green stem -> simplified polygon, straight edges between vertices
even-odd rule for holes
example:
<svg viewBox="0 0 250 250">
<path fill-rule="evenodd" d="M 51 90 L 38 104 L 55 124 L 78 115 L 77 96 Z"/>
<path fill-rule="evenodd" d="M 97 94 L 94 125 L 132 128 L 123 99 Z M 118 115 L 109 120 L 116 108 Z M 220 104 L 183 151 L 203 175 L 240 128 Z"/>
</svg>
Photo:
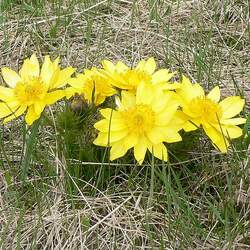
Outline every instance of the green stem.
<svg viewBox="0 0 250 250">
<path fill-rule="evenodd" d="M 22 180 L 25 181 L 27 177 L 28 170 L 30 166 L 30 164 L 34 150 L 36 145 L 37 139 L 37 135 L 40 123 L 41 117 L 39 120 L 35 121 L 30 129 L 30 134 L 27 134 L 27 130 L 26 132 L 25 145 L 24 158 L 22 164 Z"/>
</svg>

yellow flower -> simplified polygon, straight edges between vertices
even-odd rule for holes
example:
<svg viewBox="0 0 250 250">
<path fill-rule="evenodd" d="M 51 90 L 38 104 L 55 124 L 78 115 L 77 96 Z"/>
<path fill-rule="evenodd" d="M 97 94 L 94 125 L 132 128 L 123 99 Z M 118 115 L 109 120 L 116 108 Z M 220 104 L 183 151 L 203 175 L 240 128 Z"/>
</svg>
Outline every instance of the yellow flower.
<svg viewBox="0 0 250 250">
<path fill-rule="evenodd" d="M 40 71 L 39 61 L 34 53 L 30 58 L 25 60 L 19 72 L 19 74 L 7 67 L 2 68 L 2 76 L 8 87 L 0 86 L 0 118 L 4 118 L 3 122 L 6 123 L 13 119 L 22 115 L 27 110 L 25 118 L 26 122 L 30 125 L 37 119 L 38 119 L 46 106 L 54 103 L 58 100 L 65 96 L 64 91 L 57 89 L 64 86 L 75 70 L 71 67 L 61 70 L 59 66 L 59 58 L 52 62 L 49 56 L 45 56 L 45 60 Z"/>
<path fill-rule="evenodd" d="M 120 61 L 115 65 L 111 62 L 107 60 L 102 61 L 103 68 L 103 72 L 108 76 L 110 81 L 112 85 L 123 90 L 127 90 L 131 91 L 135 93 L 138 86 L 141 82 L 156 84 L 160 84 L 163 89 L 170 90 L 177 88 L 179 84 L 170 84 L 169 81 L 174 75 L 174 73 L 170 72 L 166 69 L 162 69 L 155 71 L 157 66 L 154 58 L 149 58 L 148 60 L 144 60 L 140 61 L 136 67 L 132 69 Z"/>
<path fill-rule="evenodd" d="M 242 129 L 235 125 L 244 124 L 247 120 L 239 117 L 237 118 L 233 118 L 243 110 L 245 100 L 238 96 L 234 96 L 228 97 L 221 101 L 220 100 L 220 90 L 218 86 L 214 87 L 206 96 L 203 89 L 198 83 L 192 84 L 188 78 L 183 77 L 181 87 L 175 91 L 180 97 L 181 105 L 183 113 L 179 113 L 185 123 L 183 127 L 185 131 L 189 131 L 197 129 L 201 125 L 205 132 L 212 141 L 215 147 L 217 148 L 222 152 L 227 152 L 230 139 L 237 138 L 242 135 Z"/>
<path fill-rule="evenodd" d="M 97 68 L 93 68 L 90 70 L 85 70 L 83 74 L 78 74 L 76 78 L 72 78 L 69 82 L 69 83 L 71 87 L 69 87 L 65 90 L 67 98 L 71 97 L 75 94 L 83 95 L 83 96 L 90 104 L 93 100 L 96 105 L 99 105 L 105 101 L 106 97 L 114 95 L 116 92 L 114 88 L 110 85 L 106 76 L 99 72 Z"/>
<path fill-rule="evenodd" d="M 161 89 L 153 85 L 149 84 L 141 83 L 137 89 L 136 95 L 127 91 L 121 91 L 121 100 L 117 99 L 118 110 L 113 110 L 108 108 L 100 110 L 101 113 L 104 118 L 94 125 L 99 132 L 98 136 L 93 143 L 100 146 L 111 146 L 110 159 L 114 160 L 125 155 L 130 148 L 134 148 L 134 155 L 139 164 L 143 163 L 147 149 L 156 157 L 165 161 L 168 159 L 167 150 L 163 142 L 173 143 L 174 142 L 181 141 L 182 139 L 178 132 L 182 127 L 176 122 L 175 115 L 177 109 L 179 105 L 174 92 L 163 93 Z"/>
</svg>

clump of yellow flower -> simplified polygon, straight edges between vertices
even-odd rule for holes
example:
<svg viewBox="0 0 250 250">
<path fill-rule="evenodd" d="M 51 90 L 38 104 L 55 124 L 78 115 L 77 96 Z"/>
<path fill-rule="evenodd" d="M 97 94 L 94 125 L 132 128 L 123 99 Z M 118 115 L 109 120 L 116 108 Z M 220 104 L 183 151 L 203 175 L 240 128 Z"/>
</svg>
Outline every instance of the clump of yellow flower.
<svg viewBox="0 0 250 250">
<path fill-rule="evenodd" d="M 37 58 L 34 53 L 31 57 L 25 60 L 18 74 L 9 68 L 6 67 L 2 68 L 2 76 L 8 87 L 0 86 L 0 118 L 4 118 L 3 122 L 5 123 L 15 118 L 20 116 L 27 111 L 25 116 L 25 120 L 29 126 L 30 125 L 39 118 L 45 107 L 47 105 L 53 104 L 65 95 L 64 91 L 59 89 L 65 85 L 76 69 L 69 67 L 61 70 L 59 66 L 59 58 L 52 62 L 49 56 L 45 56 L 45 60 L 41 68 L 41 69 Z"/>
<path fill-rule="evenodd" d="M 89 70 L 88 69 L 84 70 L 84 73 L 80 74 L 78 74 L 76 78 L 74 78 L 70 79 L 69 84 L 71 86 L 65 89 L 67 98 L 69 98 L 76 94 L 83 96 L 85 100 L 86 100 L 90 103 L 94 102 L 97 106 L 103 103 L 107 97 L 114 95 L 116 91 L 111 85 L 109 82 L 107 77 L 103 74 L 96 68 L 93 68 Z"/>
<path fill-rule="evenodd" d="M 93 144 L 110 147 L 110 159 L 114 160 L 125 155 L 129 149 L 133 148 L 135 158 L 141 165 L 148 149 L 158 159 L 168 161 L 168 152 L 165 144 L 181 141 L 180 130 L 189 131 L 195 130 L 201 127 L 212 141 L 214 146 L 222 152 L 227 152 L 230 140 L 242 136 L 242 130 L 238 125 L 246 123 L 246 118 L 236 117 L 243 109 L 245 102 L 240 96 L 232 96 L 220 101 L 220 90 L 217 85 L 206 95 L 203 89 L 198 83 L 192 84 L 185 75 L 180 83 L 169 83 L 174 74 L 166 69 L 158 69 L 154 58 L 140 61 L 133 69 L 120 61 L 115 64 L 107 60 L 102 61 L 102 69 L 93 68 L 84 70 L 84 72 L 72 78 L 75 69 L 71 67 L 61 69 L 59 65 L 59 57 L 53 61 L 47 55 L 41 68 L 35 53 L 30 58 L 26 59 L 18 73 L 7 67 L 2 68 L 2 76 L 7 86 L 0 86 L 0 119 L 5 123 L 25 113 L 25 122 L 30 125 L 39 118 L 45 107 L 54 103 L 65 96 L 69 98 L 75 95 L 81 96 L 89 103 L 99 105 L 103 103 L 105 99 L 118 93 L 116 89 L 120 90 L 121 98 L 116 97 L 116 109 L 106 108 L 99 110 L 103 118 L 94 125 L 99 132 Z M 66 84 L 70 84 L 65 89 Z"/>
<path fill-rule="evenodd" d="M 157 66 L 155 61 L 152 57 L 147 60 L 141 60 L 135 68 L 131 68 L 127 66 L 127 65 L 120 61 L 115 64 L 107 60 L 102 60 L 103 71 L 108 77 L 111 84 L 116 87 L 123 90 L 127 90 L 132 92 L 135 94 L 138 86 L 142 83 L 147 83 L 156 84 L 160 85 L 163 89 L 170 90 L 177 88 L 180 85 L 176 84 L 170 84 L 169 81 L 174 75 L 175 73 L 170 72 L 166 69 L 162 69 L 156 70 Z"/>
<path fill-rule="evenodd" d="M 238 125 L 246 123 L 246 119 L 239 117 L 233 118 L 243 110 L 245 100 L 238 96 L 234 96 L 228 97 L 221 101 L 220 100 L 220 90 L 218 86 L 214 87 L 206 96 L 203 89 L 198 83 L 192 84 L 187 77 L 183 77 L 181 87 L 176 91 L 180 98 L 181 107 L 183 112 L 181 116 L 185 123 L 183 127 L 185 131 L 189 131 L 194 130 L 201 126 L 202 126 L 205 132 L 212 141 L 216 148 L 217 148 L 222 152 L 226 152 L 229 144 L 229 140 L 240 137 L 242 134 L 242 129 Z"/>
<path fill-rule="evenodd" d="M 168 159 L 167 149 L 163 142 L 171 143 L 183 140 L 182 139 L 178 132 L 182 128 L 175 121 L 175 114 L 179 105 L 174 92 L 163 93 L 162 89 L 150 84 L 142 82 L 137 87 L 136 95 L 127 91 L 121 91 L 121 99 L 117 99 L 117 109 L 113 110 L 109 108 L 99 110 L 104 118 L 93 126 L 99 131 L 98 137 L 95 139 L 94 144 L 102 146 L 111 146 L 110 159 L 114 160 L 125 155 L 129 149 L 134 148 L 134 155 L 139 164 L 143 163 L 147 149 L 156 157 L 165 161 Z"/>
</svg>

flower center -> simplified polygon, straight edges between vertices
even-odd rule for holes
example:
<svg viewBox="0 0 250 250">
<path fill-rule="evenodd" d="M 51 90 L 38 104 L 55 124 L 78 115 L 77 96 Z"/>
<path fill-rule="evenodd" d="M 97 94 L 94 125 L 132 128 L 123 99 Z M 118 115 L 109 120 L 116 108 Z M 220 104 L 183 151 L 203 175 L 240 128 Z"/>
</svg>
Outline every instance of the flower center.
<svg viewBox="0 0 250 250">
<path fill-rule="evenodd" d="M 218 122 L 222 116 L 222 111 L 218 103 L 213 102 L 212 100 L 206 97 L 199 97 L 195 98 L 191 101 L 189 106 L 192 113 L 194 117 L 199 118 L 206 121 L 207 122 L 209 122 L 214 123 L 212 122 L 218 123 Z"/>
<path fill-rule="evenodd" d="M 28 105 L 28 106 L 33 104 L 35 102 L 40 100 L 44 98 L 44 97 L 47 92 L 47 88 L 45 84 L 43 82 L 40 77 L 32 77 L 26 82 L 18 82 L 14 90 L 14 93 L 16 97 L 21 104 Z"/>
<path fill-rule="evenodd" d="M 133 133 L 144 134 L 151 130 L 153 128 L 155 120 L 155 114 L 149 106 L 145 105 L 136 105 L 136 106 L 125 111 L 123 111 L 123 117 L 124 121 L 127 126 L 128 130 Z"/>
</svg>

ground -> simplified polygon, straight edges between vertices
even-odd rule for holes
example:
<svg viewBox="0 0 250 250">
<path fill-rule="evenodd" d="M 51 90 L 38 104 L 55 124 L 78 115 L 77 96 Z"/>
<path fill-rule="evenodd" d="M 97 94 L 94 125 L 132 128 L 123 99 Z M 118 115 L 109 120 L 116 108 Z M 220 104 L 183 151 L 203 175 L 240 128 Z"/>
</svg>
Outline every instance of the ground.
<svg viewBox="0 0 250 250">
<path fill-rule="evenodd" d="M 0 146 L 0 249 L 224 249 L 250 249 L 250 237 L 249 136 L 249 127 L 245 126 L 245 136 L 235 141 L 226 155 L 217 152 L 206 139 L 201 139 L 196 133 L 186 136 L 186 143 L 170 148 L 171 156 L 169 163 L 164 164 L 149 158 L 144 165 L 138 166 L 131 159 L 131 153 L 127 158 L 110 163 L 104 156 L 105 162 L 97 161 L 105 152 L 88 144 L 96 134 L 87 121 L 83 122 L 84 128 L 74 124 L 75 114 L 64 109 L 64 104 L 60 103 L 55 107 L 49 108 L 39 127 L 27 128 L 20 119 L 6 125 L 1 125 Z M 54 58 L 59 55 L 63 66 L 72 65 L 80 71 L 84 68 L 99 66 L 102 59 L 121 60 L 132 66 L 141 59 L 153 56 L 157 60 L 158 65 L 188 76 L 194 81 L 201 83 L 207 91 L 218 84 L 222 89 L 222 96 L 242 95 L 247 103 L 242 116 L 248 117 L 250 101 L 250 2 L 246 0 L 169 1 L 165 0 L 105 0 L 101 1 L 89 0 L 25 0 L 1 0 L 0 5 L 0 66 L 9 66 L 18 70 L 24 58 L 35 52 L 41 60 L 46 53 Z M 57 116 L 58 110 L 64 110 L 63 115 Z"/>
</svg>

